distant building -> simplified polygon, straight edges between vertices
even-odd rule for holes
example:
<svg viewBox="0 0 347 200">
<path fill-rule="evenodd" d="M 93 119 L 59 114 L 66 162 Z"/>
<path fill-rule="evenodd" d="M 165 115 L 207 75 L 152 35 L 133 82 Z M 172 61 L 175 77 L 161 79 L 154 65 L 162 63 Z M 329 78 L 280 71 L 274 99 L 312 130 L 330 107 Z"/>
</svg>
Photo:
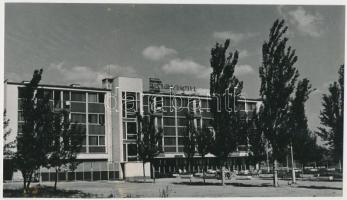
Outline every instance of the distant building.
<svg viewBox="0 0 347 200">
<path fill-rule="evenodd" d="M 138 78 L 117 77 L 104 79 L 102 88 L 83 87 L 78 85 L 63 86 L 59 85 L 40 85 L 38 89 L 38 95 L 49 94 L 52 108 L 57 109 L 66 108 L 70 110 L 70 118 L 72 122 L 76 123 L 84 129 L 86 135 L 81 152 L 78 157 L 82 162 L 73 173 L 67 170 L 61 172 L 59 176 L 60 180 L 110 180 L 122 178 L 126 176 L 137 176 L 136 167 L 143 166 L 138 160 L 136 142 L 138 123 L 136 119 L 136 111 L 146 115 L 153 114 L 155 118 L 155 126 L 163 128 L 163 152 L 156 159 L 156 170 L 157 176 L 165 176 L 170 173 L 182 171 L 186 168 L 183 150 L 183 136 L 185 131 L 187 111 L 194 113 L 194 125 L 198 128 L 205 126 L 212 128 L 210 123 L 212 119 L 209 107 L 210 97 L 206 90 L 188 86 L 184 86 L 163 84 L 160 79 L 150 79 L 150 91 L 143 91 L 143 80 Z M 21 130 L 23 116 L 21 108 L 22 89 L 25 83 L 5 82 L 5 107 L 12 131 L 9 141 L 13 140 Z M 248 150 L 245 144 L 239 146 L 238 150 L 230 154 L 230 168 L 245 168 L 245 159 L 240 159 L 248 156 Z M 236 105 L 238 109 L 245 113 L 245 120 L 260 105 L 260 101 L 256 99 L 238 99 Z M 41 168 L 38 173 L 43 180 L 54 180 L 54 169 Z M 212 154 L 208 154 L 208 168 L 215 168 L 218 163 Z M 194 169 L 200 172 L 201 161 L 196 154 L 194 161 Z M 10 177 L 12 170 L 7 166 L 3 173 Z M 9 165 L 10 161 L 6 161 L 4 165 Z"/>
</svg>

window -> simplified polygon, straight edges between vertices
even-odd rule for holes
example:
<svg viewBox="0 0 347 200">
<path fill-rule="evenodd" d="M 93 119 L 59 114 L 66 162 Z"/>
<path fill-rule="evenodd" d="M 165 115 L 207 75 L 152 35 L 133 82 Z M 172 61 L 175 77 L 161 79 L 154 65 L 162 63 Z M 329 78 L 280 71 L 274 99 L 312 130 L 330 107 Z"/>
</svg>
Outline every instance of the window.
<svg viewBox="0 0 347 200">
<path fill-rule="evenodd" d="M 184 145 L 184 137 L 178 137 L 178 145 Z"/>
<path fill-rule="evenodd" d="M 185 118 L 177 118 L 178 122 L 177 121 L 178 125 L 179 126 L 186 126 L 187 124 L 187 119 Z"/>
<path fill-rule="evenodd" d="M 127 122 L 127 134 L 136 134 L 137 130 L 136 126 L 136 122 Z"/>
<path fill-rule="evenodd" d="M 86 121 L 86 115 L 84 114 L 80 114 L 72 113 L 71 116 L 71 121 L 77 123 L 85 123 Z"/>
<path fill-rule="evenodd" d="M 96 93 L 88 93 L 88 102 L 98 102 L 97 96 L 98 97 Z"/>
<path fill-rule="evenodd" d="M 103 146 L 104 144 L 105 146 L 105 137 L 103 136 L 99 136 L 99 145 Z"/>
<path fill-rule="evenodd" d="M 70 92 L 68 91 L 63 91 L 63 101 L 69 101 L 70 99 Z"/>
<path fill-rule="evenodd" d="M 105 123 L 105 118 L 104 114 L 99 114 L 99 123 L 100 125 L 104 125 Z"/>
<path fill-rule="evenodd" d="M 86 100 L 86 94 L 82 92 L 71 92 L 71 100 L 74 101 L 81 101 L 85 102 Z"/>
<path fill-rule="evenodd" d="M 98 123 L 98 115 L 96 114 L 89 114 L 88 117 L 88 122 L 91 123 Z"/>
<path fill-rule="evenodd" d="M 164 137 L 164 145 L 176 145 L 176 137 Z"/>
<path fill-rule="evenodd" d="M 61 105 L 61 94 L 60 96 L 61 92 L 57 90 L 55 90 L 54 93 L 54 108 L 60 108 L 61 107 L 60 103 Z"/>
<path fill-rule="evenodd" d="M 24 118 L 23 111 L 18 111 L 18 121 L 24 121 Z"/>
<path fill-rule="evenodd" d="M 74 112 L 86 112 L 86 104 L 84 103 L 71 102 L 71 111 Z"/>
<path fill-rule="evenodd" d="M 178 136 L 184 136 L 186 133 L 187 132 L 186 127 L 178 127 Z"/>
<path fill-rule="evenodd" d="M 176 147 L 164 147 L 164 152 L 176 152 Z"/>
<path fill-rule="evenodd" d="M 99 99 L 99 103 L 104 103 L 104 98 L 105 94 L 101 93 L 98 93 Z"/>
<path fill-rule="evenodd" d="M 123 122 L 123 139 L 126 139 L 126 122 Z"/>
<path fill-rule="evenodd" d="M 128 144 L 128 156 L 137 156 L 137 148 L 136 144 Z"/>
<path fill-rule="evenodd" d="M 172 118 L 164 117 L 164 125 L 167 126 L 175 126 L 175 118 Z"/>
<path fill-rule="evenodd" d="M 23 87 L 19 87 L 18 90 L 18 98 L 25 98 L 25 88 Z"/>
<path fill-rule="evenodd" d="M 164 127 L 163 132 L 164 130 L 164 135 L 168 135 L 175 136 L 176 135 L 176 131 L 175 127 Z"/>
<path fill-rule="evenodd" d="M 18 99 L 18 110 L 23 110 L 23 106 L 24 100 L 22 99 Z"/>
<path fill-rule="evenodd" d="M 89 145 L 98 145 L 98 137 L 96 136 L 89 136 Z"/>
</svg>

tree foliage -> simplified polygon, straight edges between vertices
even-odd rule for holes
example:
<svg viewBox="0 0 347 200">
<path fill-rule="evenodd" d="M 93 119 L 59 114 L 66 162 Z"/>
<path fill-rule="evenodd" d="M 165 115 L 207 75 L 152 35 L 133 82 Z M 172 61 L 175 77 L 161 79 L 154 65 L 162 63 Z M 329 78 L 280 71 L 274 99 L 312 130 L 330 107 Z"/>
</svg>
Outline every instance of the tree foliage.
<svg viewBox="0 0 347 200">
<path fill-rule="evenodd" d="M 288 127 L 288 133 L 290 136 L 290 141 L 293 147 L 294 159 L 299 161 L 304 165 L 308 163 L 308 162 L 320 160 L 321 151 L 319 147 L 316 142 L 317 139 L 313 132 L 309 130 L 307 122 L 308 121 L 305 112 L 305 104 L 308 99 L 311 92 L 314 91 L 308 79 L 304 78 L 305 79 L 299 81 L 296 88 L 295 96 L 291 100 Z"/>
<path fill-rule="evenodd" d="M 51 123 L 53 120 L 53 114 L 50 107 L 48 96 L 39 97 L 37 91 L 38 85 L 41 79 L 42 69 L 40 70 L 35 70 L 31 81 L 21 90 L 23 94 L 22 105 L 24 123 L 22 129 L 22 133 L 18 133 L 16 138 L 17 144 L 17 150 L 14 156 L 14 161 L 16 168 L 22 172 L 23 177 L 24 189 L 28 192 L 33 173 L 41 166 L 46 166 L 48 161 L 47 157 L 50 150 L 50 140 L 52 133 Z"/>
<path fill-rule="evenodd" d="M 232 52 L 226 57 L 226 51 L 230 45 L 230 40 L 226 40 L 224 45 L 217 43 L 215 47 L 211 51 L 211 56 L 210 63 L 213 71 L 210 76 L 210 94 L 212 99 L 211 102 L 211 111 L 213 118 L 212 125 L 215 131 L 215 143 L 213 146 L 213 153 L 223 162 L 228 157 L 229 153 L 236 149 L 237 143 L 237 135 L 236 130 L 238 130 L 238 119 L 235 108 L 234 102 L 240 94 L 243 87 L 243 82 L 238 80 L 234 75 L 235 68 L 238 61 L 238 51 Z"/>
<path fill-rule="evenodd" d="M 320 113 L 320 121 L 323 126 L 318 128 L 317 134 L 329 145 L 331 154 L 335 161 L 342 161 L 343 147 L 343 116 L 344 104 L 343 106 L 344 100 L 344 65 L 341 65 L 338 72 L 339 76 L 338 81 L 333 82 L 329 87 L 329 94 L 324 94 L 322 100 L 322 104 L 323 108 Z"/>
<path fill-rule="evenodd" d="M 3 155 L 5 159 L 10 159 L 13 157 L 14 153 L 14 149 L 16 146 L 16 141 L 8 141 L 8 137 L 10 136 L 12 130 L 9 127 L 10 120 L 6 117 L 6 109 L 3 114 L 3 132 L 4 130 L 3 140 L 4 144 L 3 145 Z"/>
<path fill-rule="evenodd" d="M 260 95 L 263 103 L 260 109 L 259 113 L 262 123 L 261 128 L 266 137 L 269 141 L 271 145 L 274 157 L 277 158 L 283 156 L 283 152 L 288 144 L 287 125 L 290 97 L 294 90 L 296 81 L 299 74 L 294 65 L 297 60 L 297 57 L 291 47 L 287 47 L 288 38 L 284 36 L 288 28 L 285 24 L 284 20 L 276 20 L 271 28 L 268 41 L 264 42 L 262 50 L 263 54 L 263 62 L 259 69 L 260 78 L 261 80 Z"/>
<path fill-rule="evenodd" d="M 150 162 L 158 155 L 162 152 L 162 137 L 163 132 L 162 129 L 157 129 L 155 126 L 154 116 L 152 115 L 142 117 L 138 112 L 137 116 L 138 124 L 139 126 L 137 136 L 137 148 L 139 159 L 143 161 L 143 166 L 144 180 L 145 178 L 145 172 L 144 167 L 146 162 Z"/>
<path fill-rule="evenodd" d="M 80 151 L 82 147 L 82 142 L 85 136 L 83 130 L 74 124 L 70 124 L 69 114 L 69 110 L 61 110 L 54 113 L 52 124 L 53 131 L 51 144 L 49 156 L 48 167 L 52 167 L 56 169 L 55 186 L 54 188 L 56 189 L 58 174 L 62 167 L 64 166 L 68 167 L 73 170 L 76 168 L 79 162 L 77 159 L 77 155 Z"/>
<path fill-rule="evenodd" d="M 197 130 L 194 125 L 194 118 L 192 113 L 187 113 L 186 116 L 186 129 L 185 133 L 183 137 L 183 151 L 186 157 L 187 161 L 187 167 L 188 171 L 191 171 L 191 161 L 196 151 L 196 142 Z"/>
<path fill-rule="evenodd" d="M 287 47 L 288 38 L 284 36 L 288 28 L 285 24 L 285 20 L 276 20 L 270 30 L 269 39 L 265 41 L 262 47 L 262 64 L 259 69 L 259 75 L 261 80 L 260 95 L 263 103 L 260 108 L 259 113 L 261 124 L 260 128 L 271 145 L 273 160 L 274 158 L 274 186 L 278 185 L 277 179 L 276 166 L 277 160 L 285 156 L 286 150 L 289 142 L 288 138 L 289 136 L 287 131 L 288 127 L 288 122 L 289 104 L 291 96 L 295 88 L 296 81 L 299 75 L 298 71 L 294 66 L 297 60 L 297 56 L 295 54 L 295 50 L 292 50 L 291 46 Z"/>
<path fill-rule="evenodd" d="M 252 116 L 247 126 L 249 130 L 248 133 L 249 142 L 250 148 L 250 159 L 253 164 L 256 164 L 266 159 L 266 141 L 265 136 L 261 128 L 261 121 L 259 116 L 256 110 L 254 110 L 252 114 Z"/>
<path fill-rule="evenodd" d="M 205 157 L 210 151 L 211 153 L 211 147 L 212 145 L 214 140 L 213 133 L 207 126 L 203 126 L 203 128 L 197 131 L 196 140 L 196 147 L 197 151 L 200 155 L 202 159 L 203 169 L 203 174 L 204 184 L 205 182 L 206 163 Z"/>
</svg>

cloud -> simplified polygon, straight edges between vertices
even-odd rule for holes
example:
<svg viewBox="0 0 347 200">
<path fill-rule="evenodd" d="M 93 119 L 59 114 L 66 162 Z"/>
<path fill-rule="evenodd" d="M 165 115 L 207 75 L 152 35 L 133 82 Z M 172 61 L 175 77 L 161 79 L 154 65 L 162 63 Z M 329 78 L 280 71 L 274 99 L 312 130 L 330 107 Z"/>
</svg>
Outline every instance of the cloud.
<svg viewBox="0 0 347 200">
<path fill-rule="evenodd" d="M 157 61 L 160 60 L 165 57 L 168 56 L 177 54 L 177 51 L 173 49 L 165 47 L 166 46 L 160 45 L 162 46 L 149 46 L 145 48 L 142 52 L 143 56 L 148 59 L 151 60 Z"/>
<path fill-rule="evenodd" d="M 117 76 L 136 76 L 136 72 L 134 68 L 128 66 L 124 67 L 118 65 L 110 64 L 112 65 L 107 65 L 101 68 L 101 70 L 96 70 L 90 67 L 86 66 L 78 66 L 68 67 L 62 62 L 57 64 L 53 63 L 48 67 L 47 72 L 44 71 L 44 75 L 43 78 L 47 80 L 51 83 L 66 84 L 66 83 L 71 84 L 75 83 L 84 86 L 90 86 L 99 87 L 103 78 Z M 110 72 L 110 74 L 107 73 Z"/>
<path fill-rule="evenodd" d="M 215 32 L 213 33 L 213 37 L 217 39 L 223 39 L 221 40 L 230 39 L 232 42 L 237 43 L 238 43 L 248 38 L 255 36 L 255 34 L 251 33 L 236 33 L 232 31 L 222 31 L 220 32 Z"/>
<path fill-rule="evenodd" d="M 200 64 L 195 62 L 195 61 L 188 59 L 181 59 L 177 58 L 172 60 L 168 63 L 162 66 L 162 70 L 167 74 L 185 74 L 194 75 L 199 78 L 206 78 L 210 74 L 212 70 L 209 68 Z"/>
<path fill-rule="evenodd" d="M 240 76 L 248 74 L 251 74 L 255 72 L 253 68 L 251 67 L 253 66 L 247 65 L 236 65 L 234 74 L 236 75 L 234 76 Z"/>
<path fill-rule="evenodd" d="M 302 7 L 300 6 L 293 10 L 284 9 L 287 7 L 283 6 L 278 6 L 278 8 L 277 9 L 280 15 L 287 19 L 288 22 L 295 27 L 295 28 L 300 34 L 309 36 L 314 37 L 319 37 L 323 33 L 322 26 L 324 20 L 322 16 L 318 13 L 312 14 L 307 11 Z"/>
<path fill-rule="evenodd" d="M 241 50 L 239 53 L 239 58 L 245 58 L 245 57 L 249 56 L 249 52 L 246 50 Z"/>
</svg>

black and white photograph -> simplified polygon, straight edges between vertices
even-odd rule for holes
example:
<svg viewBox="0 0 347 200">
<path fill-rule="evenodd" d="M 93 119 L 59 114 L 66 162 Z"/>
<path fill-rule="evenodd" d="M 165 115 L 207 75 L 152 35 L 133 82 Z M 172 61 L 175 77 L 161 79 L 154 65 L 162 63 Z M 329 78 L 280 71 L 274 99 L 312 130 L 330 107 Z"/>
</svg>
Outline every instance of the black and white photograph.
<svg viewBox="0 0 347 200">
<path fill-rule="evenodd" d="M 283 2 L 231 2 L 162 2 L 72 1 L 6 1 L 1 3 L 2 37 L 2 74 L 0 102 L 2 125 L 1 194 L 3 198 L 207 198 L 263 197 L 343 197 L 344 172 L 344 85 L 346 2 L 341 1 Z"/>
</svg>

